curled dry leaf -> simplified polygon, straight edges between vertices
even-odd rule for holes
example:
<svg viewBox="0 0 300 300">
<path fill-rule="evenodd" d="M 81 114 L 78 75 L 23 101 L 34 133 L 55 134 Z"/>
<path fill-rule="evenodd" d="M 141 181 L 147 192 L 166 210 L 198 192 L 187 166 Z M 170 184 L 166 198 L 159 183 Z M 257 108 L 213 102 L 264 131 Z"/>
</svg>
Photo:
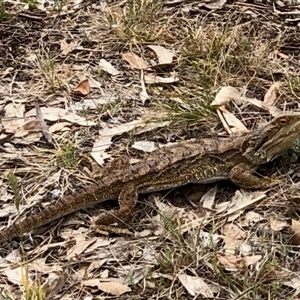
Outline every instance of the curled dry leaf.
<svg viewBox="0 0 300 300">
<path fill-rule="evenodd" d="M 113 68 L 112 64 L 104 59 L 100 59 L 99 65 L 100 69 L 101 69 L 106 72 L 110 74 L 111 75 L 115 76 L 120 74 L 120 70 L 119 72 L 114 66 Z"/>
<path fill-rule="evenodd" d="M 201 198 L 200 203 L 203 203 L 202 206 L 205 209 L 211 210 L 213 207 L 213 206 L 215 199 L 217 191 L 217 185 L 215 185 L 215 186 L 208 190 Z"/>
<path fill-rule="evenodd" d="M 278 97 L 279 91 L 279 89 L 282 85 L 283 84 L 279 82 L 275 82 L 275 83 L 271 85 L 271 86 L 267 92 L 264 97 L 264 103 L 270 105 L 274 105 Z"/>
<path fill-rule="evenodd" d="M 41 113 L 43 114 L 43 118 L 46 120 L 53 121 L 64 120 L 84 126 L 91 126 L 96 125 L 96 122 L 87 120 L 87 118 L 83 117 L 80 116 L 73 112 L 74 111 L 64 109 L 57 107 L 41 107 Z M 36 109 L 32 109 L 26 113 L 24 117 L 28 118 L 32 116 L 36 116 Z"/>
<path fill-rule="evenodd" d="M 215 97 L 215 99 L 211 104 L 211 106 L 216 107 L 222 106 L 229 103 L 232 100 L 236 102 L 237 104 L 241 104 L 243 101 L 241 94 L 236 88 L 229 86 L 225 87 L 222 87 Z"/>
<path fill-rule="evenodd" d="M 153 50 L 156 54 L 158 58 L 159 64 L 171 64 L 173 60 L 174 52 L 170 50 L 165 48 L 165 47 L 154 45 L 149 45 L 148 47 Z"/>
<path fill-rule="evenodd" d="M 258 263 L 261 260 L 262 256 L 260 255 L 253 255 L 251 256 L 247 256 L 243 257 L 243 260 L 245 264 L 248 268 L 248 266 Z"/>
<path fill-rule="evenodd" d="M 85 96 L 89 94 L 91 89 L 89 81 L 89 79 L 84 79 L 86 80 L 81 81 L 72 92 L 75 95 L 81 96 Z"/>
<path fill-rule="evenodd" d="M 148 69 L 149 67 L 148 63 L 144 60 L 135 54 L 133 53 L 124 53 L 122 56 L 123 59 L 128 62 L 131 67 L 135 69 L 140 69 L 140 70 L 144 69 Z"/>
</svg>

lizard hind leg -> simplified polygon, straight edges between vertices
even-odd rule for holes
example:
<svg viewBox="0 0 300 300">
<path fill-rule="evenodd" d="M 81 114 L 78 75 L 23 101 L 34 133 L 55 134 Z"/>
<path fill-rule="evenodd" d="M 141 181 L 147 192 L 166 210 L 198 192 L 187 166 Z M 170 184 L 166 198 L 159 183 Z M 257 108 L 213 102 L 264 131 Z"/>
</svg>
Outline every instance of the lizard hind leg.
<svg viewBox="0 0 300 300">
<path fill-rule="evenodd" d="M 138 197 L 138 190 L 135 184 L 131 183 L 127 183 L 122 189 L 120 192 L 118 197 L 119 209 L 107 211 L 99 215 L 95 221 L 95 227 L 101 227 L 101 225 L 109 225 L 115 222 L 119 223 L 123 221 L 129 217 L 133 211 L 137 201 Z"/>
</svg>

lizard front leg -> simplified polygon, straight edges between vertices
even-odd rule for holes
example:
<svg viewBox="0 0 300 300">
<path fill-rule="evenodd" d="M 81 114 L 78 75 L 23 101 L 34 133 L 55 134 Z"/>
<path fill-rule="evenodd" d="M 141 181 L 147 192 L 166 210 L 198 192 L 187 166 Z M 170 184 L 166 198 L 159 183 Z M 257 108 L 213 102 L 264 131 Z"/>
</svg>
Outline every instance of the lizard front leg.
<svg viewBox="0 0 300 300">
<path fill-rule="evenodd" d="M 279 184 L 279 180 L 268 178 L 269 177 L 260 178 L 252 174 L 254 168 L 245 163 L 239 163 L 239 164 L 235 166 L 230 170 L 229 175 L 229 179 L 235 184 L 241 187 L 249 189 L 259 189 L 268 188 L 272 186 Z"/>
<path fill-rule="evenodd" d="M 127 183 L 122 189 L 120 192 L 118 197 L 119 209 L 115 210 L 110 210 L 103 213 L 99 215 L 95 221 L 95 225 L 108 225 L 121 220 L 121 221 L 127 218 L 133 211 L 137 201 L 138 197 L 138 189 L 134 183 Z"/>
</svg>

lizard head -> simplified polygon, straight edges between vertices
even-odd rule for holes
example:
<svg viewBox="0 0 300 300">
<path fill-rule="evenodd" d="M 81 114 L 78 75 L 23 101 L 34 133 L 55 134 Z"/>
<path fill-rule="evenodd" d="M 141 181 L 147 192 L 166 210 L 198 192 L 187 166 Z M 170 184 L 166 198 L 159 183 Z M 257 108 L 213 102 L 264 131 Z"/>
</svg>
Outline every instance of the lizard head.
<svg viewBox="0 0 300 300">
<path fill-rule="evenodd" d="M 255 165 L 262 164 L 271 161 L 277 157 L 283 152 L 287 150 L 293 146 L 298 136 L 300 136 L 300 113 L 285 113 L 278 116 L 273 120 L 269 123 L 265 125 L 254 131 L 252 136 L 248 144 L 248 149 L 245 151 L 244 156 Z"/>
</svg>

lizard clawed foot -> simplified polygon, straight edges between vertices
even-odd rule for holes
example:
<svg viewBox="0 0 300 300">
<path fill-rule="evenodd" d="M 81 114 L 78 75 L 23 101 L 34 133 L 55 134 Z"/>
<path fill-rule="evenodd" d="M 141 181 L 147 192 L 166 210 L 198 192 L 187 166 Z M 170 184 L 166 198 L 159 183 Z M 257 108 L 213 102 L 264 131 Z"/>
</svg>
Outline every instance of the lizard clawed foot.
<svg viewBox="0 0 300 300">
<path fill-rule="evenodd" d="M 276 173 L 272 174 L 269 178 L 270 178 L 272 183 L 271 182 L 271 186 L 279 185 L 285 182 L 286 180 L 286 176 L 284 175 L 278 175 Z"/>
</svg>

